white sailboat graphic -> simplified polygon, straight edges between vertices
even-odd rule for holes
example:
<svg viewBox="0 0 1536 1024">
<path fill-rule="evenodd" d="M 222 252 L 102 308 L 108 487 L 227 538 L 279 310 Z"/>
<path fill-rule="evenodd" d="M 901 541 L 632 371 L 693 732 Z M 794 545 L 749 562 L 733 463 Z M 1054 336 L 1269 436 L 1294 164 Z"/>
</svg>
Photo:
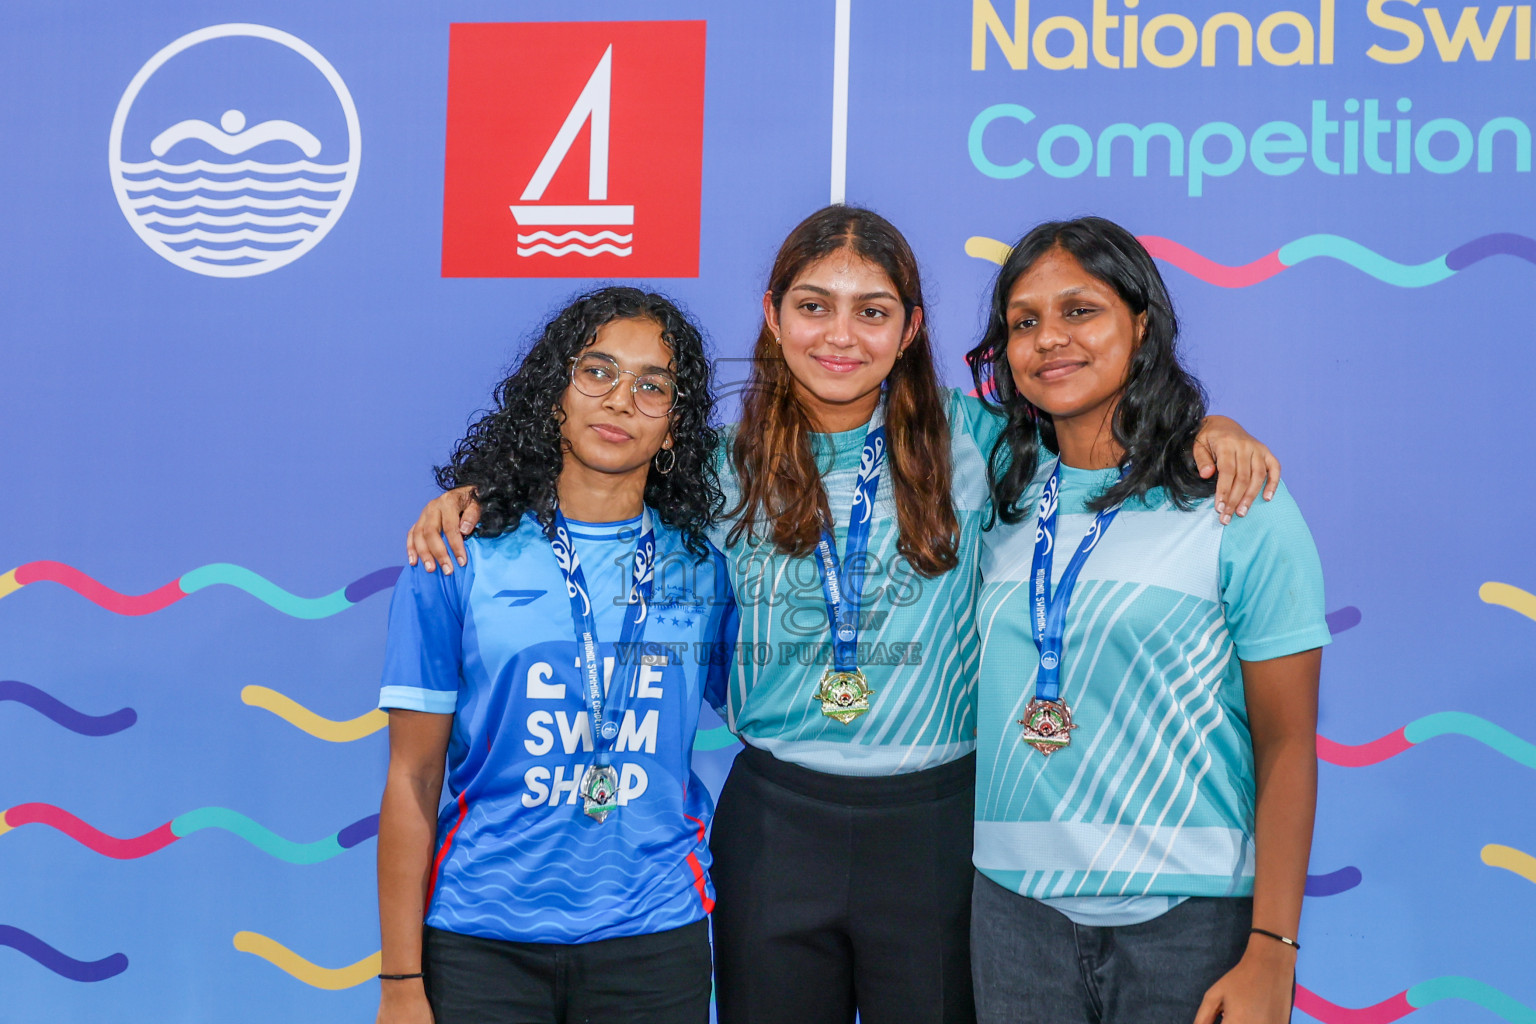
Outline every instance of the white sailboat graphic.
<svg viewBox="0 0 1536 1024">
<path fill-rule="evenodd" d="M 633 234 L 611 229 L 633 225 L 634 205 L 608 204 L 609 131 L 611 103 L 612 45 L 608 46 L 523 191 L 519 203 L 509 206 L 518 226 L 542 229 L 517 235 L 519 257 L 543 254 L 558 257 L 574 254 L 591 257 L 604 253 L 622 257 L 631 255 Z M 588 204 L 543 204 L 539 202 L 583 126 L 590 121 L 590 147 L 588 177 Z M 591 227 L 605 229 L 590 233 L 577 229 Z M 556 233 L 549 228 L 567 229 Z"/>
</svg>

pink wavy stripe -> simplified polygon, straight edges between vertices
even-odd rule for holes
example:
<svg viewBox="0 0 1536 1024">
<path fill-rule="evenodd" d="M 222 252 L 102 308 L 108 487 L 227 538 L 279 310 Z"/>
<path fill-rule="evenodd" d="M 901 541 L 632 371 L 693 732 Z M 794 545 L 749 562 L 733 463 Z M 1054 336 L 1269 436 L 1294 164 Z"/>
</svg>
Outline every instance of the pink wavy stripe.
<svg viewBox="0 0 1536 1024">
<path fill-rule="evenodd" d="M 172 823 L 168 822 L 153 831 L 137 837 L 122 839 L 103 833 L 63 809 L 44 803 L 29 803 L 12 807 L 0 815 L 6 825 L 15 828 L 28 824 L 44 824 L 62 832 L 97 853 L 118 859 L 133 859 L 158 851 L 178 839 L 172 830 Z"/>
<path fill-rule="evenodd" d="M 143 615 L 159 611 L 186 596 L 180 587 L 179 579 L 148 593 L 140 595 L 125 595 L 109 588 L 71 566 L 55 561 L 35 561 L 17 567 L 14 571 L 16 582 L 24 586 L 41 580 L 61 584 L 109 611 L 124 615 Z"/>
<path fill-rule="evenodd" d="M 1395 756 L 1412 747 L 1413 743 L 1406 738 L 1404 729 L 1400 728 L 1394 732 L 1370 742 L 1358 745 L 1348 745 L 1335 742 L 1321 735 L 1317 736 L 1317 753 L 1319 758 L 1330 763 L 1347 767 L 1360 767 L 1375 764 Z"/>
<path fill-rule="evenodd" d="M 1415 1008 L 1409 1003 L 1406 991 L 1371 1006 L 1356 1009 L 1337 1006 L 1298 984 L 1295 993 L 1295 1008 L 1326 1024 L 1389 1024 L 1413 1012 Z"/>
<path fill-rule="evenodd" d="M 1245 287 L 1264 281 L 1287 268 L 1279 259 L 1278 250 L 1243 266 L 1231 267 L 1217 263 L 1177 242 L 1158 236 L 1139 236 L 1139 239 L 1151 255 L 1169 262 L 1208 283 L 1229 288 Z"/>
</svg>

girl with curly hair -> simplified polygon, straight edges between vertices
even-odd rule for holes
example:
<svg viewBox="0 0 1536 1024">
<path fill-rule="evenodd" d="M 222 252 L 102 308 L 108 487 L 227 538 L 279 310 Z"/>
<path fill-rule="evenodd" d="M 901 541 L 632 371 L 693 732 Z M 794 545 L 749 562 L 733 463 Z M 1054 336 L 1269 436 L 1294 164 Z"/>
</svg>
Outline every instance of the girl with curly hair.
<svg viewBox="0 0 1536 1024">
<path fill-rule="evenodd" d="M 744 745 L 722 790 L 714 834 L 716 996 L 721 1023 L 845 1024 L 857 1014 L 867 1024 L 968 1021 L 974 1018 L 969 955 L 972 816 L 976 757 L 977 559 L 990 504 L 985 455 L 1003 423 L 977 400 L 939 385 L 916 258 L 900 231 L 870 210 L 836 204 L 816 212 L 790 231 L 772 264 L 739 425 L 727 432 L 717 457 L 728 509 L 713 537 L 728 556 L 741 615 L 738 652 L 730 679 L 727 722 Z M 444 495 L 424 511 L 409 539 L 410 555 L 453 569 L 448 550 L 476 514 L 460 490 Z M 1205 438 L 1244 472 L 1223 474 L 1235 507 L 1255 498 L 1265 471 L 1249 472 L 1268 452 L 1228 421 Z"/>
<path fill-rule="evenodd" d="M 726 562 L 704 535 L 722 501 L 715 468 L 710 372 L 699 330 L 664 297 L 617 286 L 582 295 L 547 323 L 517 370 L 495 389 L 495 407 L 476 422 L 437 475 L 443 486 L 472 486 L 483 510 L 478 534 L 467 541 L 462 571 L 449 576 L 407 568 L 395 589 L 380 706 L 390 711 L 390 761 L 379 822 L 378 869 L 382 948 L 380 1024 L 590 1020 L 704 1024 L 710 1000 L 708 794 L 689 766 L 702 700 L 723 706 L 727 660 L 716 655 L 737 631 Z M 446 758 L 449 798 L 439 810 Z"/>
</svg>

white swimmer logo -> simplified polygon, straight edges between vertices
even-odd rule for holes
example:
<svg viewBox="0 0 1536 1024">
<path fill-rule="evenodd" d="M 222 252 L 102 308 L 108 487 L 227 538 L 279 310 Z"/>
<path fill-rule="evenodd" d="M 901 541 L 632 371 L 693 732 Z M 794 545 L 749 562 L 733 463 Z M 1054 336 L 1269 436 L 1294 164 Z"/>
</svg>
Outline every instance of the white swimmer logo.
<svg viewBox="0 0 1536 1024">
<path fill-rule="evenodd" d="M 606 252 L 622 258 L 632 253 L 633 231 L 618 232 L 607 228 L 632 226 L 634 219 L 634 205 L 606 204 L 608 189 L 609 139 L 612 69 L 612 45 L 605 51 L 521 195 L 521 203 L 509 207 L 518 225 L 543 229 L 517 235 L 517 254 L 524 257 L 542 253 L 557 257 L 573 254 L 590 257 Z M 571 205 L 536 205 L 565 158 L 582 127 L 589 119 L 591 123 L 588 177 L 588 203 Z M 606 228 L 589 234 L 575 227 Z M 570 228 L 556 235 L 549 227 Z"/>
<path fill-rule="evenodd" d="M 339 219 L 353 193 L 360 161 L 360 133 L 355 104 L 335 68 L 313 47 L 289 33 L 255 24 L 224 24 L 188 33 L 159 51 L 136 73 L 119 102 L 110 133 L 109 168 L 120 208 L 138 236 L 154 251 L 179 267 L 211 277 L 246 277 L 266 273 L 295 261 L 319 243 Z M 169 61 L 201 43 L 241 37 L 275 43 L 300 56 L 322 74 L 340 111 L 308 111 L 319 119 L 344 122 L 346 137 L 326 141 L 297 120 L 271 116 L 252 123 L 246 111 L 230 105 L 215 124 L 197 115 L 178 120 L 144 140 L 149 131 L 136 130 L 127 146 L 124 138 L 130 115 L 145 86 Z M 220 91 L 252 95 L 252 82 L 210 83 L 174 103 L 194 115 L 209 105 L 217 112 Z M 296 102 L 280 93 L 272 105 Z M 157 111 L 167 100 L 157 95 Z M 332 99 L 320 96 L 322 106 Z"/>
</svg>

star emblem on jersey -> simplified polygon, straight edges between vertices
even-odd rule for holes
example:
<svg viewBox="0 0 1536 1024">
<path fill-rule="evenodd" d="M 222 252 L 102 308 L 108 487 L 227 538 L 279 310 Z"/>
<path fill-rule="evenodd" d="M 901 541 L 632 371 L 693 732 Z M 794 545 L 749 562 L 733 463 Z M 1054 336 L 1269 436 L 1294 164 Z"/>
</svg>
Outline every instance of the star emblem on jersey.
<svg viewBox="0 0 1536 1024">
<path fill-rule="evenodd" d="M 1070 732 L 1079 727 L 1073 723 L 1070 708 L 1062 701 L 1044 701 L 1037 698 L 1032 698 L 1018 723 L 1024 727 L 1022 741 L 1047 756 L 1069 745 L 1071 741 Z"/>
<path fill-rule="evenodd" d="M 861 670 L 843 671 L 829 668 L 823 674 L 818 688 L 812 695 L 812 700 L 821 700 L 823 714 L 846 725 L 869 710 L 869 699 L 875 692 L 868 686 L 866 677 Z"/>
</svg>

